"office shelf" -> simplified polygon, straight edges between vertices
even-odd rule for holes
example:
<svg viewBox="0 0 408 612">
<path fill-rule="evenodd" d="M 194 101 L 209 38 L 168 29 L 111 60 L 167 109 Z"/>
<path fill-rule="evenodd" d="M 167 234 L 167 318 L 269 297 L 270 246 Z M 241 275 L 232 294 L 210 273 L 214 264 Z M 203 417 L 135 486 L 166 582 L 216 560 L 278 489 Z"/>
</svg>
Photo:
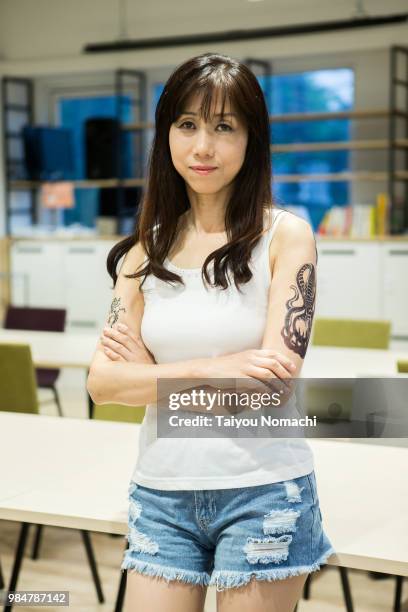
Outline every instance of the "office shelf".
<svg viewBox="0 0 408 612">
<path fill-rule="evenodd" d="M 23 79 L 11 76 L 2 78 L 4 152 L 5 168 L 6 234 L 10 235 L 11 216 L 30 214 L 32 226 L 37 223 L 37 217 L 36 194 L 43 184 L 51 181 L 24 180 L 15 178 L 23 173 L 25 164 L 24 157 L 18 158 L 11 157 L 9 142 L 17 140 L 20 145 L 20 151 L 24 150 L 22 131 L 17 131 L 10 128 L 9 112 L 18 112 L 24 116 L 23 125 L 33 125 L 35 120 L 34 103 L 34 82 L 30 79 Z M 117 208 L 117 230 L 120 234 L 122 220 L 129 213 L 125 208 L 125 187 L 144 187 L 145 179 L 136 177 L 128 178 L 123 177 L 122 149 L 117 145 L 115 162 L 116 176 L 111 178 L 75 180 L 71 181 L 76 189 L 109 188 L 116 188 Z M 116 101 L 116 117 L 119 122 L 120 128 L 123 132 L 122 109 L 126 102 L 123 97 L 129 88 L 125 81 L 130 78 L 134 79 L 139 96 L 134 95 L 130 102 L 137 110 L 141 124 L 145 123 L 147 110 L 146 105 L 146 73 L 135 70 L 119 69 L 114 72 L 114 93 Z M 136 158 L 136 174 L 142 174 L 144 170 L 144 159 L 146 147 L 144 131 L 134 141 L 134 147 Z M 12 191 L 24 191 L 30 193 L 29 208 L 17 209 L 11 207 L 11 195 Z M 25 104 L 17 103 L 10 99 L 16 85 L 25 88 Z"/>
<path fill-rule="evenodd" d="M 109 188 L 125 186 L 125 187 L 136 186 L 143 186 L 145 183 L 145 179 L 141 178 L 133 178 L 125 179 L 112 178 L 108 179 L 88 180 L 78 180 L 68 181 L 77 189 L 100 188 Z M 47 181 L 31 181 L 19 180 L 19 181 L 10 181 L 10 188 L 14 190 L 20 190 L 37 189 L 41 188 L 43 184 L 47 183 Z"/>
<path fill-rule="evenodd" d="M 292 152 L 326 151 L 349 150 L 385 150 L 389 148 L 389 141 L 385 139 L 367 139 L 369 140 L 347 141 L 327 141 L 323 142 L 297 143 L 275 145 L 271 145 L 271 151 L 275 153 Z M 395 148 L 404 149 L 408 148 L 408 139 L 399 139 L 395 141 Z"/>
<path fill-rule="evenodd" d="M 323 181 L 327 182 L 346 181 L 383 182 L 387 184 L 391 207 L 391 216 L 396 206 L 396 186 L 399 182 L 404 184 L 404 215 L 400 227 L 390 228 L 393 234 L 404 232 L 408 227 L 408 82 L 399 78 L 397 74 L 397 59 L 402 55 L 408 66 L 408 47 L 391 46 L 390 53 L 389 108 L 371 109 L 357 109 L 345 111 L 304 113 L 294 113 L 270 115 L 270 124 L 310 121 L 328 121 L 341 119 L 359 121 L 384 119 L 388 121 L 388 138 L 342 141 L 312 142 L 300 142 L 288 144 L 270 144 L 271 154 L 292 154 L 325 151 L 384 151 L 388 153 L 388 160 L 383 170 L 374 171 L 368 170 L 348 171 L 332 173 L 300 174 L 272 174 L 272 180 L 277 183 L 291 183 Z M 141 102 L 141 121 L 126 123 L 120 121 L 121 131 L 141 133 L 138 142 L 140 159 L 145 153 L 145 135 L 147 130 L 154 130 L 154 123 L 146 121 L 146 95 L 144 74 L 136 71 L 117 70 L 115 78 L 115 90 L 118 102 L 117 117 L 121 118 L 120 101 L 123 90 L 123 78 L 132 74 L 141 80 L 141 87 L 144 92 Z M 120 176 L 121 164 L 121 151 L 117 150 L 117 177 L 108 179 L 73 181 L 76 189 L 117 187 L 119 200 L 123 203 L 117 208 L 123 212 L 124 187 L 144 186 L 147 180 L 141 176 L 129 179 Z M 43 182 L 34 181 L 8 180 L 6 190 L 29 190 L 33 195 Z M 249 58 L 246 62 L 251 69 L 261 66 L 265 76 L 271 76 L 271 63 Z M 397 87 L 404 87 L 407 109 L 397 108 Z M 397 123 L 401 119 L 404 123 L 404 137 L 397 138 Z M 400 151 L 404 156 L 403 168 L 397 168 L 396 152 Z M 8 138 L 15 138 L 19 135 L 10 133 Z M 268 99 L 270 93 L 266 92 L 264 96 Z"/>
</svg>

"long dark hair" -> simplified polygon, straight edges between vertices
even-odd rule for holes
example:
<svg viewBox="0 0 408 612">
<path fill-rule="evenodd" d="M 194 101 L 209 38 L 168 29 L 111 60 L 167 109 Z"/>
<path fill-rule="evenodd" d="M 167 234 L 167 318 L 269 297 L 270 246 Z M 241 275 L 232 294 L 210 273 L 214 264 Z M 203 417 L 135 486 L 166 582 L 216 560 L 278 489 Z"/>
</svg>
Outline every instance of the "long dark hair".
<svg viewBox="0 0 408 612">
<path fill-rule="evenodd" d="M 202 276 L 208 284 L 226 289 L 228 285 L 227 275 L 228 267 L 232 271 L 235 285 L 239 291 L 239 284 L 248 282 L 253 276 L 248 264 L 252 250 L 259 240 L 264 229 L 264 211 L 272 208 L 269 116 L 263 93 L 256 77 L 246 65 L 231 57 L 215 53 L 205 53 L 192 58 L 177 67 L 166 83 L 155 111 L 155 135 L 149 155 L 147 185 L 137 213 L 134 233 L 116 244 L 108 254 L 107 268 L 115 286 L 117 278 L 117 264 L 125 253 L 139 241 L 147 257 L 144 267 L 126 277 L 135 278 L 144 276 L 141 287 L 147 275 L 151 274 L 165 281 L 185 283 L 180 276 L 164 267 L 163 263 L 176 239 L 179 216 L 190 208 L 184 180 L 176 170 L 172 162 L 169 144 L 169 129 L 180 115 L 190 97 L 198 93 L 203 95 L 200 111 L 204 120 L 208 121 L 214 98 L 221 95 L 222 113 L 227 99 L 244 122 L 248 131 L 248 138 L 244 161 L 233 182 L 232 192 L 226 206 L 225 225 L 228 243 L 210 254 L 203 263 Z M 209 277 L 207 267 L 214 259 L 214 283 Z"/>
</svg>

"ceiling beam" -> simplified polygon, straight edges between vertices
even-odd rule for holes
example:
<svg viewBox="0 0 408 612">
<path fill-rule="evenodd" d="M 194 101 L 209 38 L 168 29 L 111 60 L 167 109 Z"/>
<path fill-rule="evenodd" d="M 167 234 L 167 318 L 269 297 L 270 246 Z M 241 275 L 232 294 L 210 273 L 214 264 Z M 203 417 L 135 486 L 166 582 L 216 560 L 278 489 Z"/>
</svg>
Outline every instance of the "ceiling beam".
<svg viewBox="0 0 408 612">
<path fill-rule="evenodd" d="M 86 44 L 83 50 L 84 53 L 96 53 L 119 52 L 134 50 L 155 49 L 167 47 L 172 47 L 246 40 L 265 38 L 273 38 L 296 35 L 325 33 L 334 31 L 385 26 L 400 23 L 408 23 L 408 13 L 398 13 L 400 14 L 357 17 L 351 19 L 287 25 L 272 27 L 241 30 L 234 30 L 219 32 L 167 37 L 160 37 L 136 40 L 129 39 L 106 42 Z"/>
</svg>

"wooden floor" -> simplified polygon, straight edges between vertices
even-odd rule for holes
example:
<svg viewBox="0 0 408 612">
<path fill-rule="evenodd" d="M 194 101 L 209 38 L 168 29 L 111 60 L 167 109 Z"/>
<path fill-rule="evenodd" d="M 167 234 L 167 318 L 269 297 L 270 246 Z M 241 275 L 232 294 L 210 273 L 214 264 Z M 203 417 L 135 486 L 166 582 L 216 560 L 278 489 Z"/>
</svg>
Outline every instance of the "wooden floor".
<svg viewBox="0 0 408 612">
<path fill-rule="evenodd" d="M 113 612 L 120 576 L 120 566 L 125 540 L 104 534 L 92 533 L 91 537 L 104 592 L 106 604 L 98 604 L 95 591 L 80 534 L 75 530 L 47 527 L 43 530 L 43 536 L 39 559 L 33 561 L 30 556 L 34 532 L 32 527 L 29 538 L 18 587 L 19 590 L 68 590 L 70 594 L 70 608 L 83 612 Z M 377 581 L 372 580 L 365 571 L 348 570 L 356 612 L 391 612 L 394 593 L 394 580 L 389 578 L 385 580 Z M 345 610 L 342 598 L 340 578 L 337 568 L 327 566 L 320 571 L 314 574 L 311 587 L 311 600 L 301 600 L 298 607 L 298 612 L 339 612 Z M 6 581 L 10 575 L 14 551 L 19 532 L 19 523 L 0 521 L 0 551 L 2 566 Z M 216 608 L 214 588 L 208 588 L 205 612 L 215 612 Z M 408 580 L 405 580 L 403 596 L 408 597 Z M 54 607 L 41 608 L 56 612 L 66 608 Z M 25 606 L 23 610 L 36 612 L 39 608 Z M 408 600 L 403 609 L 408 610 Z M 150 612 L 138 610 L 134 612 Z"/>
<path fill-rule="evenodd" d="M 120 565 L 125 544 L 124 537 L 112 537 L 106 534 L 92 533 L 91 537 L 104 592 L 106 604 L 98 604 L 96 595 L 80 533 L 74 530 L 51 527 L 44 527 L 40 559 L 34 561 L 29 558 L 34 534 L 32 527 L 18 585 L 18 590 L 68 590 L 70 594 L 70 609 L 86 612 L 113 612 L 120 576 Z M 350 583 L 356 612 L 392 612 L 395 584 L 394 579 L 372 580 L 366 571 L 349 570 Z M 326 566 L 320 571 L 313 574 L 310 601 L 301 600 L 298 607 L 298 612 L 338 612 L 345 611 L 338 568 Z M 87 418 L 86 399 L 84 391 L 84 373 L 64 370 L 58 384 L 64 415 L 70 417 Z M 20 526 L 18 522 L 0 521 L 0 557 L 6 584 L 9 579 Z M 216 595 L 215 588 L 208 588 L 205 612 L 216 612 Z M 403 610 L 408 611 L 408 579 L 405 579 L 403 589 Z M 27 612 L 41 609 L 56 612 L 66 609 L 59 607 L 23 607 Z M 51 403 L 42 407 L 41 412 L 45 414 L 56 414 L 55 406 Z M 40 398 L 48 398 L 49 394 L 41 392 Z M 150 612 L 136 609 L 135 612 Z"/>
</svg>

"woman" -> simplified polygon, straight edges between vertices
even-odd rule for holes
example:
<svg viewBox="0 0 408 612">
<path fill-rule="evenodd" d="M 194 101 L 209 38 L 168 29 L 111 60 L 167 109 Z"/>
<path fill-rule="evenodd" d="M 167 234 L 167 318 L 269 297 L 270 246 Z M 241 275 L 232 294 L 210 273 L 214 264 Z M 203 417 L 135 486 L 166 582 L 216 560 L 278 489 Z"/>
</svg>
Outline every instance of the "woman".
<svg viewBox="0 0 408 612">
<path fill-rule="evenodd" d="M 293 611 L 309 572 L 317 570 L 334 551 L 322 528 L 311 450 L 304 439 L 206 437 L 157 436 L 157 401 L 162 398 L 157 381 L 171 378 L 176 389 L 194 388 L 184 379 L 247 379 L 251 381 L 290 381 L 299 374 L 306 352 L 314 313 L 316 248 L 309 223 L 272 205 L 268 112 L 257 79 L 245 65 L 224 55 L 207 53 L 193 58 L 179 66 L 168 79 L 156 109 L 156 130 L 150 157 L 147 187 L 137 220 L 135 234 L 118 243 L 108 255 L 108 269 L 114 281 L 114 297 L 103 337 L 97 348 L 88 378 L 88 389 L 95 403 L 148 404 L 141 429 L 138 460 L 129 486 L 129 545 L 121 567 L 128 570 L 126 610 L 194 612 L 203 610 L 207 584 L 216 585 L 218 612 Z M 116 265 L 126 255 L 117 277 Z"/>
</svg>

